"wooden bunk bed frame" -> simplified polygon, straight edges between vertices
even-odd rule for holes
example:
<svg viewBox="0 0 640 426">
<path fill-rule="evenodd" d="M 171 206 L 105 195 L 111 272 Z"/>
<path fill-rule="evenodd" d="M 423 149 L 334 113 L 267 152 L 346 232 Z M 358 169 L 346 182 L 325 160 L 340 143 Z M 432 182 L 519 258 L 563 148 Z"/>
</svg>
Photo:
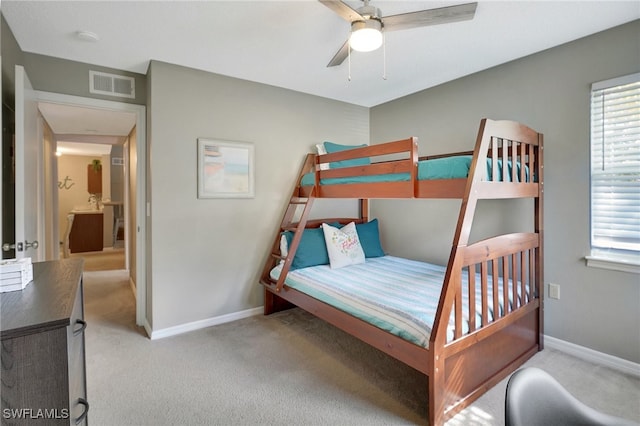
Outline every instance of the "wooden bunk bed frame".
<svg viewBox="0 0 640 426">
<path fill-rule="evenodd" d="M 323 155 L 308 154 L 299 175 L 315 171 L 316 184 L 305 187 L 296 185 L 260 280 L 265 289 L 264 315 L 297 306 L 307 311 L 423 373 L 429 377 L 428 402 L 429 425 L 441 425 L 519 367 L 543 346 L 543 135 L 519 123 L 482 119 L 474 151 L 441 156 L 473 154 L 468 178 L 417 181 L 417 162 L 426 158 L 418 158 L 416 138 L 364 147 Z M 323 222 L 368 222 L 368 198 L 459 198 L 461 207 L 435 319 L 427 348 L 413 344 L 290 287 L 284 282 L 305 228 L 316 228 Z M 534 232 L 508 233 L 469 244 L 469 237 L 478 199 L 534 198 Z M 339 218 L 307 220 L 314 198 L 355 198 L 360 200 L 359 218 Z M 402 172 L 411 174 L 409 181 L 329 185 L 320 185 L 320 179 Z M 321 170 L 322 163 L 401 153 L 407 158 L 360 166 Z M 481 287 L 482 301 L 475 300 L 474 291 L 469 290 L 470 302 L 463 307 L 461 287 L 465 273 L 471 288 Z M 294 231 L 287 257 L 280 256 L 280 235 L 284 230 Z M 503 291 L 488 291 L 498 286 L 498 276 L 507 277 L 516 297 L 509 303 L 506 283 Z M 277 281 L 270 277 L 270 270 L 283 260 L 283 268 Z M 452 315 L 455 326 L 453 336 L 447 340 L 447 327 Z M 463 309 L 468 310 L 468 331 L 462 331 Z M 490 308 L 499 313 L 499 303 L 506 307 L 492 320 L 488 318 Z M 491 179 L 487 180 L 485 163 L 491 161 Z M 305 207 L 296 222 L 292 222 L 300 205 Z M 476 283 L 475 277 L 478 272 L 482 282 Z M 510 163 L 527 167 L 507 167 Z M 476 310 L 476 303 L 481 303 L 481 310 Z"/>
</svg>

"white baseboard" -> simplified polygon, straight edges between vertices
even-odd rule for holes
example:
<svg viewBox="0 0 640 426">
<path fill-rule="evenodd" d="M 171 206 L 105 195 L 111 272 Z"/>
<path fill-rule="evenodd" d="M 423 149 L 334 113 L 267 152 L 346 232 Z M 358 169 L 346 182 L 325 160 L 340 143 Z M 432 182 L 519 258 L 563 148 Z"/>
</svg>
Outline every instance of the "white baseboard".
<svg viewBox="0 0 640 426">
<path fill-rule="evenodd" d="M 133 292 L 134 298 L 137 298 L 136 284 L 135 283 L 131 277 L 129 277 L 129 281 L 132 292 Z"/>
<path fill-rule="evenodd" d="M 600 352 L 562 340 L 550 336 L 544 335 L 544 343 L 545 347 L 551 348 L 594 363 L 606 366 L 611 368 L 636 377 L 640 377 L 640 364 L 636 363 L 617 357 Z"/>
<path fill-rule="evenodd" d="M 261 305 L 260 307 L 254 308 L 206 319 L 157 330 L 152 330 L 148 323 L 145 323 L 145 328 L 151 340 L 159 339 L 184 333 L 237 320 L 257 315 L 262 314 L 264 309 Z"/>
</svg>

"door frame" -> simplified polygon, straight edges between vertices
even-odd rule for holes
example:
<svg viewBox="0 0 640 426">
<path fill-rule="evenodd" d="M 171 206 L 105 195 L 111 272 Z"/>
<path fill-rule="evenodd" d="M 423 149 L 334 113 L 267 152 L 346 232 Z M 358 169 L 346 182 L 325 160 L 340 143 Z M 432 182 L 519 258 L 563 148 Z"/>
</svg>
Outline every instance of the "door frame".
<svg viewBox="0 0 640 426">
<path fill-rule="evenodd" d="M 15 117 L 14 141 L 15 181 L 15 210 L 14 219 L 15 234 L 14 242 L 16 246 L 14 257 L 19 259 L 27 256 L 27 239 L 31 239 L 40 245 L 31 248 L 33 252 L 30 258 L 35 262 L 44 260 L 44 200 L 43 147 L 41 143 L 42 129 L 42 123 L 37 106 L 36 93 L 32 86 L 25 68 L 21 65 L 15 65 L 14 83 L 15 89 L 14 111 Z M 25 248 L 20 251 L 17 246 L 24 241 Z M 27 191 L 30 196 L 26 197 Z"/>
<path fill-rule="evenodd" d="M 94 108 L 112 111 L 135 113 L 136 117 L 136 155 L 137 159 L 136 166 L 136 221 L 135 233 L 136 245 L 136 280 L 135 284 L 136 294 L 136 325 L 146 327 L 146 289 L 147 283 L 146 274 L 147 268 L 146 245 L 146 222 L 149 210 L 146 198 L 147 177 L 146 170 L 146 106 L 142 105 L 62 94 L 50 92 L 36 91 L 36 98 L 37 102 L 43 102 L 69 106 Z"/>
</svg>

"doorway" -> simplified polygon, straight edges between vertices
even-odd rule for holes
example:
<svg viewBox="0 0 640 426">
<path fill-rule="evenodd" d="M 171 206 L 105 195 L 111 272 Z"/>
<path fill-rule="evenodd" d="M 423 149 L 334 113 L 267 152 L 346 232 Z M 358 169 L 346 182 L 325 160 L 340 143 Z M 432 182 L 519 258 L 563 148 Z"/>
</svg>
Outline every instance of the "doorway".
<svg viewBox="0 0 640 426">
<path fill-rule="evenodd" d="M 130 134 L 128 140 L 127 178 L 129 183 L 123 196 L 128 199 L 122 204 L 125 221 L 129 225 L 124 228 L 124 238 L 127 268 L 136 299 L 136 325 L 148 327 L 146 316 L 146 222 L 147 213 L 146 190 L 146 141 L 145 130 L 146 106 L 112 101 L 101 100 L 47 92 L 36 91 L 36 96 L 38 103 L 53 108 L 63 115 L 71 110 L 80 110 L 86 113 L 97 113 L 104 121 L 119 115 L 132 115 L 134 124 L 133 128 L 135 141 L 131 141 Z M 57 131 L 55 139 L 60 140 L 79 138 L 77 131 Z M 57 172 L 47 187 L 47 191 L 57 191 L 58 179 Z M 91 134 L 92 127 L 97 126 L 100 122 L 88 125 L 82 138 L 86 140 L 88 135 L 95 137 L 104 135 Z M 45 114 L 44 116 L 47 121 L 54 119 Z M 58 230 L 58 235 L 62 235 L 63 230 Z M 58 214 L 55 207 L 54 214 Z M 55 217 L 54 224 L 58 223 Z"/>
<path fill-rule="evenodd" d="M 60 250 L 60 257 L 84 258 L 84 271 L 96 271 L 129 270 L 129 252 L 131 245 L 124 239 L 130 235 L 125 230 L 127 225 L 124 214 L 125 209 L 129 212 L 129 177 L 128 166 L 129 130 L 125 129 L 120 131 L 126 135 L 100 136 L 70 135 L 59 136 L 54 134 L 57 162 L 57 220 L 58 230 Z M 58 107 L 47 104 L 39 104 L 45 118 Z"/>
</svg>

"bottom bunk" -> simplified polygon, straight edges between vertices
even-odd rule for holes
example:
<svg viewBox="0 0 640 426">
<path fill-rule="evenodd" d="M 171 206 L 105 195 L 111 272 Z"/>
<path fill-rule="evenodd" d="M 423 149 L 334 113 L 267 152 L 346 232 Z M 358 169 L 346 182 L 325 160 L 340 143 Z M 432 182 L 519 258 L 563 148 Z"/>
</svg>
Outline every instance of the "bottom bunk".
<svg viewBox="0 0 640 426">
<path fill-rule="evenodd" d="M 294 270 L 287 275 L 285 282 L 287 286 L 343 311 L 370 324 L 421 347 L 428 347 L 432 327 L 434 323 L 446 271 L 446 267 L 387 255 L 368 259 L 366 263 L 362 263 L 342 269 L 333 269 L 328 265 L 320 265 Z M 462 298 L 463 308 L 462 333 L 467 334 L 472 323 L 482 326 L 484 320 L 482 314 L 483 297 L 481 285 L 481 275 L 478 271 L 472 279 L 475 283 L 472 298 L 469 294 L 469 277 L 465 274 L 462 278 Z M 492 304 L 488 305 L 487 322 L 492 322 L 507 310 L 513 310 L 515 293 L 518 300 L 528 297 L 528 284 L 523 287 L 520 282 L 515 285 L 509 280 L 505 289 L 502 277 L 497 277 L 497 294 L 507 291 L 508 296 L 505 307 L 503 299 L 499 298 L 496 316 Z M 451 317 L 447 331 L 447 341 L 453 341 L 455 324 Z M 468 304 L 471 299 L 476 301 L 474 321 L 470 321 Z M 275 280 L 279 278 L 282 268 L 281 264 L 271 270 L 270 277 Z M 493 300 L 493 287 L 488 287 L 486 293 L 489 300 Z M 488 275 L 487 282 L 493 282 L 492 276 Z"/>
<path fill-rule="evenodd" d="M 428 403 L 430 424 L 441 424 L 479 397 L 542 348 L 541 311 L 537 262 L 538 235 L 533 233 L 510 234 L 492 238 L 469 245 L 468 262 L 461 262 L 457 276 L 448 280 L 447 267 L 381 254 L 377 251 L 362 262 L 338 268 L 307 257 L 312 237 L 320 238 L 322 228 L 304 229 L 298 254 L 305 254 L 307 263 L 321 263 L 309 266 L 302 262 L 288 272 L 279 291 L 277 286 L 283 266 L 281 262 L 272 267 L 262 281 L 265 286 L 265 315 L 296 305 L 421 372 L 429 377 Z M 359 224 L 361 230 L 377 229 L 377 221 Z M 494 253 L 494 256 L 477 258 L 480 251 Z M 280 240 L 280 247 L 286 251 L 287 242 Z M 453 300 L 446 302 L 447 294 L 454 294 Z M 332 219 L 344 223 L 349 219 Z"/>
</svg>

